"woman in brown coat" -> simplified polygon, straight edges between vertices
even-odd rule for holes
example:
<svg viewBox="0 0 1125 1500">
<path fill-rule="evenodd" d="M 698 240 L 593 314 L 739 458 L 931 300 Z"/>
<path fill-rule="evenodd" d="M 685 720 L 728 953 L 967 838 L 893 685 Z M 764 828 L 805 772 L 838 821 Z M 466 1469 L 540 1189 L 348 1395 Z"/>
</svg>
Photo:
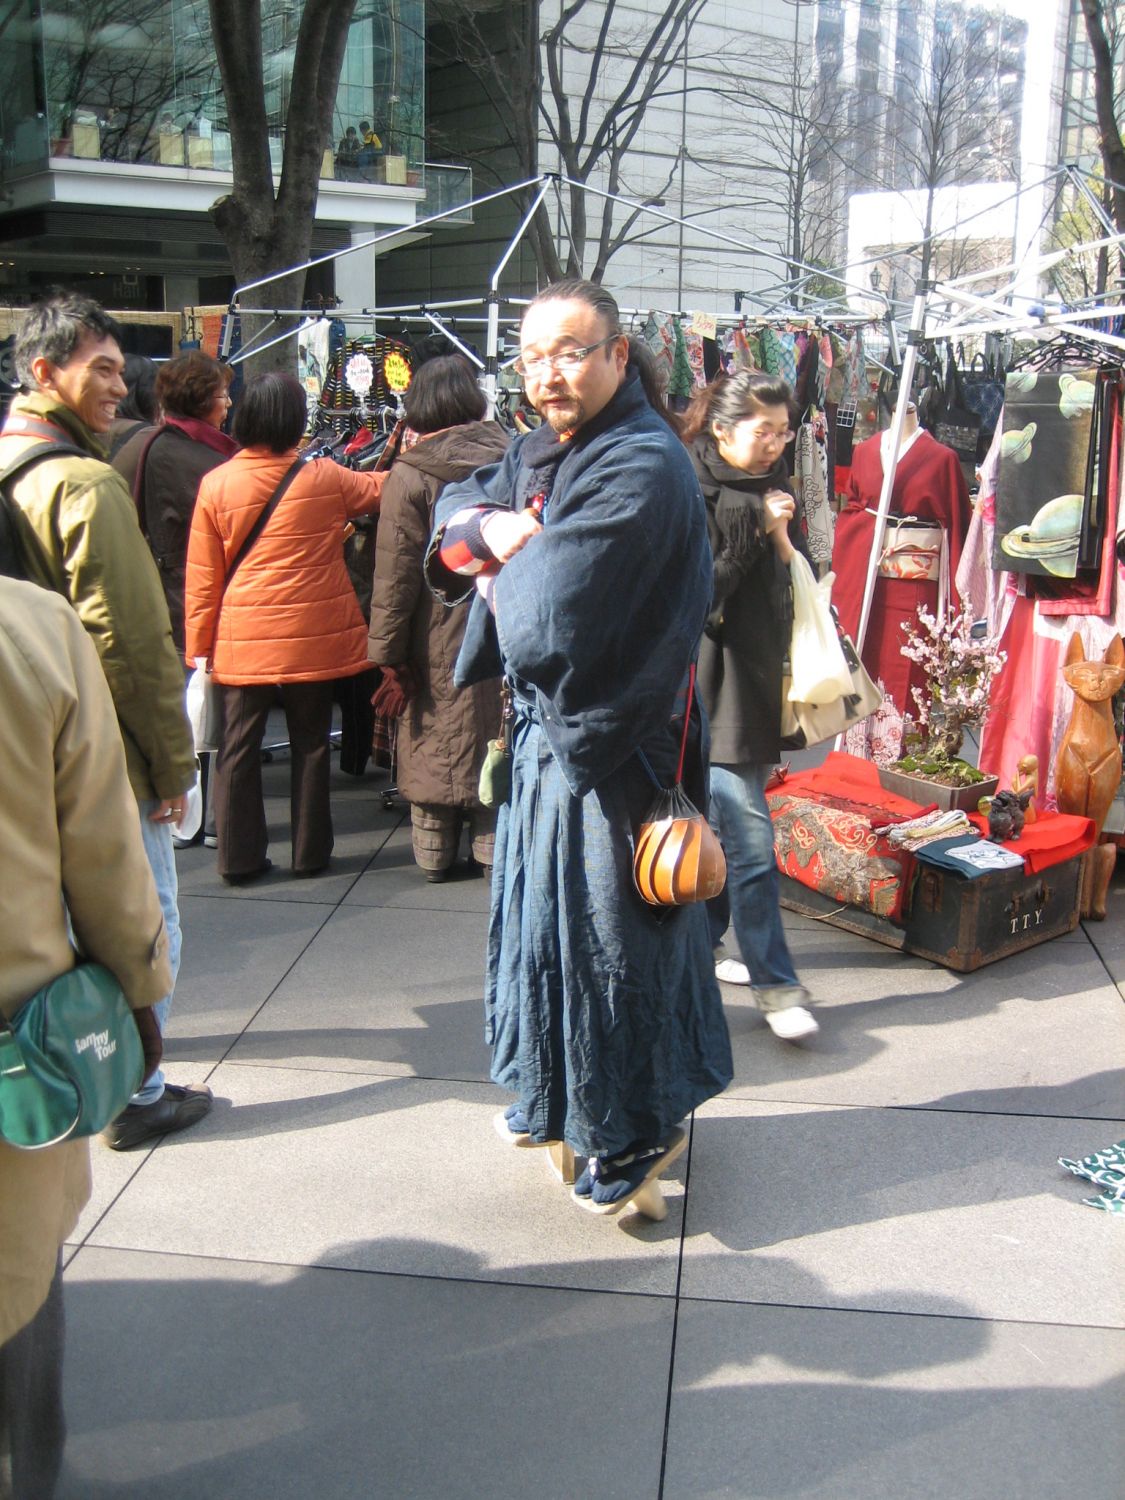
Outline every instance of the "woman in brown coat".
<svg viewBox="0 0 1125 1500">
<path fill-rule="evenodd" d="M 471 822 L 473 859 L 489 872 L 492 864 L 493 816 L 477 799 L 478 781 L 488 739 L 496 734 L 500 716 L 500 680 L 460 690 L 453 686 L 453 671 L 464 633 L 468 608 L 447 608 L 431 595 L 424 582 L 422 564 L 432 527 L 435 503 L 446 483 L 465 478 L 477 468 L 498 462 L 507 447 L 507 437 L 497 423 L 482 420 L 488 407 L 470 366 L 459 356 L 442 356 L 420 366 L 404 399 L 407 423 L 421 439 L 398 458 L 384 488 L 376 544 L 375 575 L 368 648 L 369 658 L 384 670 L 375 702 L 380 712 L 402 716 L 397 741 L 397 783 L 411 806 L 414 857 L 430 881 L 441 881 L 455 861 L 464 818 Z"/>
<path fill-rule="evenodd" d="M 179 651 L 184 650 L 184 588 L 188 539 L 199 486 L 204 475 L 230 458 L 238 446 L 221 428 L 231 408 L 229 390 L 234 370 L 198 349 L 181 353 L 159 368 L 154 391 L 161 413 L 161 424 L 154 428 L 138 424 L 113 459 L 114 467 L 123 475 L 133 491 L 142 528 L 159 567 L 172 625 L 173 638 Z"/>
</svg>

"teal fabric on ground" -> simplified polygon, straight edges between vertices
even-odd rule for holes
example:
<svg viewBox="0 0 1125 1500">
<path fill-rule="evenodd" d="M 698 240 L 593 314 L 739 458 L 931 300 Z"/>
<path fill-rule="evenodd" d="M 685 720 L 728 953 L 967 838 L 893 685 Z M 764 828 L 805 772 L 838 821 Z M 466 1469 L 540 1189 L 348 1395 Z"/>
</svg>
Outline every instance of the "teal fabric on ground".
<svg viewBox="0 0 1125 1500">
<path fill-rule="evenodd" d="M 1114 1213 L 1125 1213 L 1125 1141 L 1120 1141 L 1110 1146 L 1080 1159 L 1059 1158 L 1058 1163 L 1068 1171 L 1105 1189 L 1104 1193 L 1096 1197 L 1082 1200 L 1085 1204 Z"/>
</svg>

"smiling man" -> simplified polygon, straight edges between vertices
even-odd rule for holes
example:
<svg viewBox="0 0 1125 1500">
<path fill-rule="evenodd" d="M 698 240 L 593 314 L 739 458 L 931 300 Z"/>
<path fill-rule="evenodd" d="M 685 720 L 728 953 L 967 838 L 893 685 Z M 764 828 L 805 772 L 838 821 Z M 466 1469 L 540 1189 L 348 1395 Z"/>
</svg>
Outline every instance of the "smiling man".
<svg viewBox="0 0 1125 1500">
<path fill-rule="evenodd" d="M 15 362 L 22 389 L 0 434 L 0 471 L 39 448 L 44 455 L 11 477 L 5 487 L 12 506 L 20 556 L 29 579 L 68 598 L 96 648 L 112 695 L 124 745 L 129 779 L 138 802 L 142 836 L 164 912 L 173 976 L 179 965 L 180 934 L 171 825 L 181 817 L 184 797 L 195 778 L 195 754 L 184 708 L 184 673 L 172 636 L 167 606 L 156 565 L 141 532 L 132 496 L 121 477 L 107 464 L 102 440 L 126 391 L 116 325 L 94 300 L 63 292 L 29 308 L 15 340 Z M 210 1090 L 165 1084 L 159 1069 L 105 1135 L 114 1149 L 132 1149 L 195 1123 L 211 1108 Z M 162 1031 L 171 1001 L 170 993 L 154 1008 Z"/>
<path fill-rule="evenodd" d="M 510 800 L 498 812 L 486 981 L 486 1034 L 492 1049 L 492 1078 L 516 1097 L 497 1125 L 504 1139 L 532 1145 L 561 1139 L 590 1161 L 573 1191 L 581 1206 L 611 1215 L 631 1204 L 658 1218 L 662 1211 L 655 1180 L 685 1147 L 680 1121 L 731 1080 L 731 1057 L 702 906 L 656 910 L 643 902 L 632 881 L 632 836 L 661 787 L 675 781 L 688 677 L 711 598 L 711 562 L 702 497 L 687 455 L 664 413 L 646 348 L 623 334 L 614 298 L 598 285 L 575 280 L 549 286 L 526 309 L 516 367 L 545 425 L 514 443 L 502 461 L 443 491 L 427 564 L 431 588 L 450 604 L 477 589 L 455 673 L 459 685 L 505 674 L 513 705 Z M 694 707 L 685 787 L 700 807 L 706 797 L 702 726 Z"/>
</svg>

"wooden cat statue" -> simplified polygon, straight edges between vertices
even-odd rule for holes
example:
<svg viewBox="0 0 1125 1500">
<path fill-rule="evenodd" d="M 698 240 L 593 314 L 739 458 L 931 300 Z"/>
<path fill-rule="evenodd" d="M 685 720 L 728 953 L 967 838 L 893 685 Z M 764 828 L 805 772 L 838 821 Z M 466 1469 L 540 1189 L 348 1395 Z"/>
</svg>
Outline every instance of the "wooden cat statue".
<svg viewBox="0 0 1125 1500">
<path fill-rule="evenodd" d="M 1064 678 L 1075 694 L 1072 713 L 1055 761 L 1058 810 L 1092 818 L 1099 835 L 1122 776 L 1122 752 L 1115 733 L 1111 699 L 1125 681 L 1125 646 L 1120 635 L 1114 636 L 1102 662 L 1087 661 L 1080 636 L 1076 633 L 1071 637 L 1063 670 Z M 1116 857 L 1116 846 L 1098 844 L 1086 854 L 1083 875 L 1082 916 L 1104 919 L 1106 915 L 1106 893 Z"/>
</svg>

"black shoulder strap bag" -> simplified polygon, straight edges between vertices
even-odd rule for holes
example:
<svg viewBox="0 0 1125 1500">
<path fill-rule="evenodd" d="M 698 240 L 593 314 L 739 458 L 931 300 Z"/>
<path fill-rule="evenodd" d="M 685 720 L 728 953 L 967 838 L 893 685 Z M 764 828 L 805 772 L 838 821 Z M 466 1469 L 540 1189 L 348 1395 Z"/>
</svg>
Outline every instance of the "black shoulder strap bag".
<svg viewBox="0 0 1125 1500">
<path fill-rule="evenodd" d="M 305 464 L 304 458 L 299 457 L 286 472 L 258 515 L 230 564 L 225 577 L 223 588 L 224 593 L 229 586 L 236 572 L 261 535 L 284 495 Z"/>
</svg>

